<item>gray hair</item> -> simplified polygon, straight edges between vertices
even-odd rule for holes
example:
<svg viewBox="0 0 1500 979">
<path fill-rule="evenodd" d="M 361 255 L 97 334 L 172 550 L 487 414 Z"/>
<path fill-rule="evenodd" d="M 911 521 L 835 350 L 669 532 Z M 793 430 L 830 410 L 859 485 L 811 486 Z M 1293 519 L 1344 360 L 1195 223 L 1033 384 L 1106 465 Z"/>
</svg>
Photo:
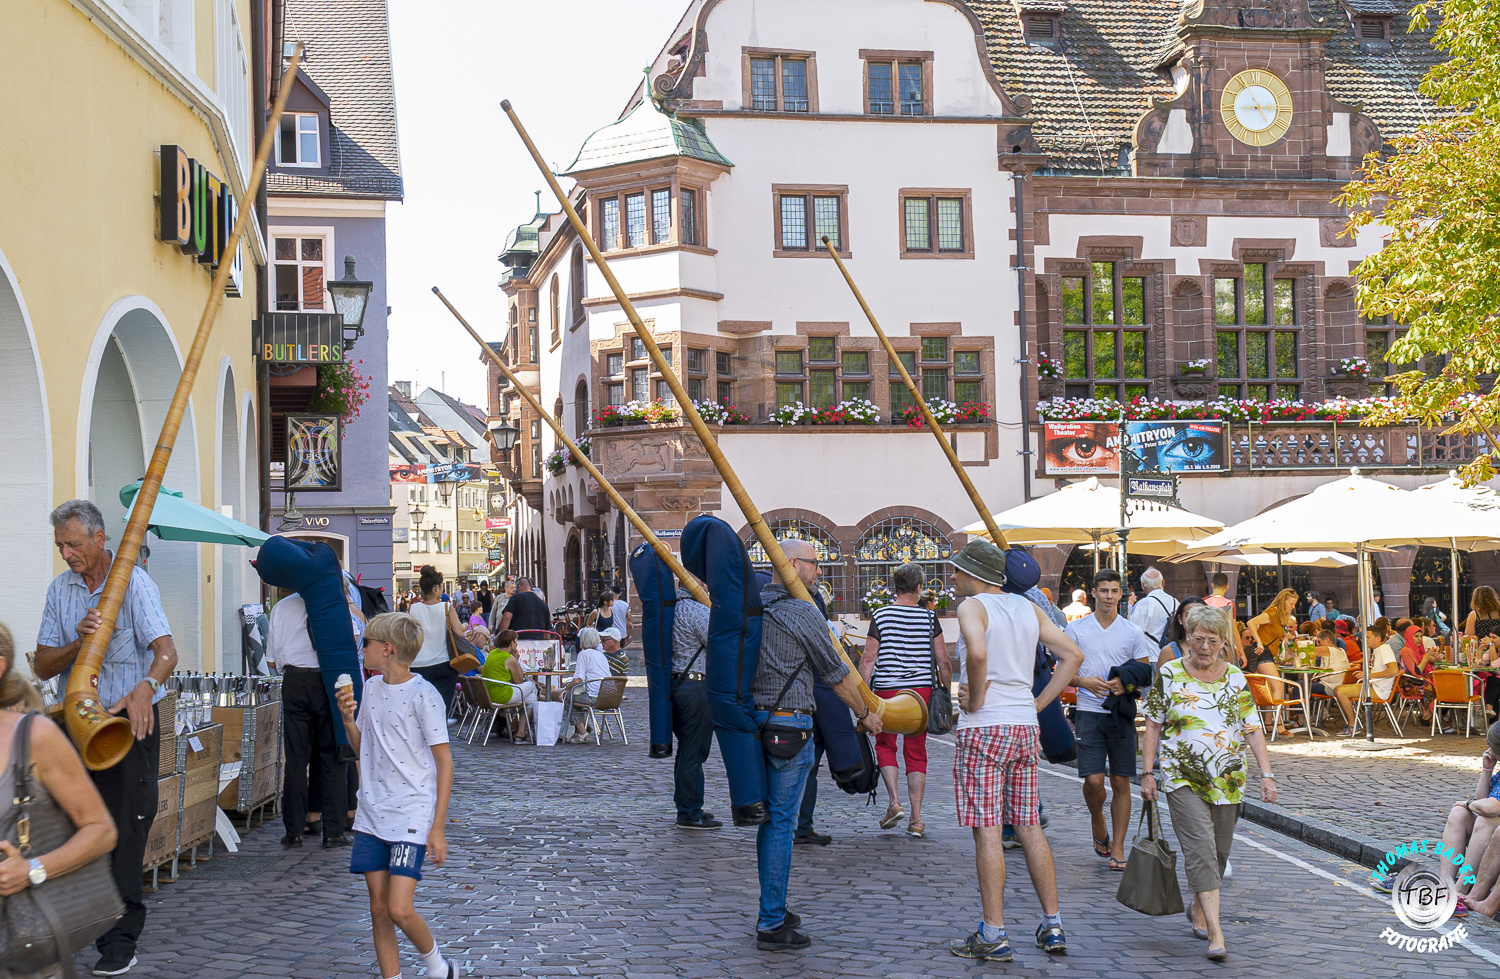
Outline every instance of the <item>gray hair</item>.
<svg viewBox="0 0 1500 979">
<path fill-rule="evenodd" d="M 530 579 L 526 577 L 519 577 L 516 581 L 516 588 L 518 592 L 530 591 L 532 588 L 532 583 Z"/>
<path fill-rule="evenodd" d="M 70 499 L 57 507 L 50 513 L 50 522 L 54 529 L 61 529 L 71 520 L 78 520 L 85 531 L 91 535 L 97 532 L 106 532 L 103 514 L 93 502 L 83 499 Z"/>
<path fill-rule="evenodd" d="M 1164 577 L 1160 571 L 1154 567 L 1148 567 L 1141 575 L 1139 580 L 1143 588 L 1147 591 L 1159 590 L 1164 588 Z"/>
<path fill-rule="evenodd" d="M 578 643 L 579 649 L 594 649 L 601 648 L 601 638 L 599 633 L 594 627 L 584 627 L 578 631 Z"/>
<path fill-rule="evenodd" d="M 891 579 L 892 586 L 897 594 L 906 594 L 919 592 L 925 580 L 925 573 L 920 565 L 913 563 L 908 563 L 900 566 L 893 572 Z"/>
<path fill-rule="evenodd" d="M 1193 603 L 1183 615 L 1184 636 L 1189 636 L 1198 629 L 1204 629 L 1216 635 L 1227 644 L 1233 642 L 1230 617 L 1225 610 L 1203 604 Z"/>
</svg>

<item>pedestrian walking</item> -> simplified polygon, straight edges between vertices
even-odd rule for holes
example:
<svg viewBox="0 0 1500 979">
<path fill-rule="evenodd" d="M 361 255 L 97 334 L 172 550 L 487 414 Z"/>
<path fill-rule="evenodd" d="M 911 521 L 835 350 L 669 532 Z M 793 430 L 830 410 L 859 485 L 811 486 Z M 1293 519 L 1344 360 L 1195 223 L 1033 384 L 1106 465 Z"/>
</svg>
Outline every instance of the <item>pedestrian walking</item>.
<svg viewBox="0 0 1500 979">
<path fill-rule="evenodd" d="M 551 615 L 543 598 L 533 588 L 530 579 L 522 577 L 517 580 L 514 594 L 500 612 L 499 631 L 510 629 L 519 633 L 545 631 L 550 631 L 552 626 Z"/>
<path fill-rule="evenodd" d="M 1118 613 L 1122 595 L 1121 576 L 1108 568 L 1095 574 L 1093 585 L 1094 614 L 1069 624 L 1066 635 L 1083 651 L 1084 661 L 1078 672 L 1075 722 L 1079 776 L 1084 779 L 1083 795 L 1091 816 L 1094 852 L 1108 858 L 1110 870 L 1125 870 L 1124 838 L 1129 828 L 1131 809 L 1131 779 L 1136 773 L 1136 733 L 1133 720 L 1125 722 L 1105 706 L 1105 697 L 1125 694 L 1124 683 L 1110 673 L 1134 659 L 1152 665 L 1159 655 L 1159 647 L 1143 631 Z M 1112 827 L 1106 823 L 1103 809 L 1106 799 L 1105 774 L 1109 775 Z"/>
<path fill-rule="evenodd" d="M 118 837 L 112 855 L 112 872 L 126 909 L 119 921 L 95 942 L 100 957 L 93 970 L 95 975 L 122 975 L 137 963 L 136 948 L 146 920 L 142 873 L 146 844 L 158 806 L 157 779 L 160 731 L 157 704 L 165 692 L 162 685 L 177 666 L 178 657 L 157 587 L 143 568 L 135 567 L 99 672 L 98 699 L 111 713 L 128 716 L 134 740 L 124 758 L 112 768 L 89 773 L 116 826 Z M 55 578 L 48 587 L 35 656 L 35 672 L 41 680 L 57 676 L 65 689 L 84 637 L 103 625 L 97 606 L 115 554 L 105 547 L 106 533 L 102 513 L 91 501 L 76 499 L 61 504 L 49 514 L 57 550 L 69 569 Z"/>
<path fill-rule="evenodd" d="M 896 568 L 891 577 L 891 585 L 896 594 L 894 603 L 873 611 L 868 636 L 859 666 L 862 677 L 877 696 L 887 700 L 904 690 L 914 691 L 925 703 L 930 702 L 934 672 L 945 689 L 951 684 L 951 668 L 946 657 L 937 659 L 936 638 L 940 632 L 935 612 L 918 605 L 926 577 L 920 565 L 909 563 Z M 921 814 L 927 768 L 926 730 L 900 736 L 911 810 L 907 834 L 918 839 L 926 834 Z M 888 798 L 888 808 L 878 822 L 881 829 L 890 829 L 907 816 L 900 799 L 896 750 L 897 734 L 883 731 L 876 739 L 876 759 Z"/>
<path fill-rule="evenodd" d="M 1073 622 L 1092 614 L 1092 610 L 1086 602 L 1087 592 L 1083 589 L 1074 589 L 1071 594 L 1072 602 L 1061 610 L 1069 623 Z"/>
<path fill-rule="evenodd" d="M 1223 572 L 1214 572 L 1211 578 L 1210 594 L 1203 599 L 1205 605 L 1216 608 L 1233 610 L 1234 602 L 1226 596 L 1230 581 L 1228 575 Z"/>
<path fill-rule="evenodd" d="M 819 672 L 867 730 L 877 735 L 882 731 L 881 719 L 863 704 L 856 679 L 834 647 L 824 617 L 813 603 L 792 598 L 784 583 L 774 580 L 761 591 L 763 609 L 761 647 L 752 686 L 755 720 L 762 730 L 762 756 L 765 767 L 767 820 L 758 827 L 757 851 L 760 892 L 756 945 L 761 950 L 783 950 L 807 947 L 812 940 L 797 929 L 802 919 L 786 909 L 794 828 L 814 754 L 811 737 L 815 704 L 811 674 Z M 806 540 L 788 539 L 781 544 L 803 585 L 811 592 L 821 574 L 815 549 Z M 775 737 L 765 737 L 768 726 L 775 732 Z"/>
<path fill-rule="evenodd" d="M 1084 657 L 1078 646 L 1027 597 L 1004 593 L 1006 554 L 992 543 L 975 540 L 953 558 L 956 593 L 964 599 L 959 606 L 960 715 L 955 740 L 954 782 L 960 825 L 972 828 L 983 915 L 975 932 L 948 945 L 954 956 L 1007 962 L 1014 956 L 1005 928 L 1003 826 L 1009 823 L 1021 841 L 1028 870 L 1045 916 L 1036 931 L 1035 944 L 1049 954 L 1062 954 L 1067 948 L 1058 899 L 1052 853 L 1040 824 L 1037 775 L 1040 744 L 1037 714 L 1071 682 Z M 1036 646 L 1040 640 L 1059 658 L 1058 668 L 1040 695 L 1032 695 Z"/>
<path fill-rule="evenodd" d="M 602 593 L 596 600 L 595 607 L 586 617 L 584 624 L 594 628 L 602 633 L 604 630 L 616 627 L 617 623 L 613 593 L 607 591 Z"/>
<path fill-rule="evenodd" d="M 688 589 L 678 587 L 673 620 L 671 694 L 674 733 L 678 741 L 674 765 L 674 801 L 676 808 L 676 827 L 687 830 L 715 830 L 723 824 L 711 813 L 703 809 L 704 782 L 703 765 L 710 752 L 713 730 L 706 680 L 704 655 L 707 646 L 710 608 L 694 599 Z"/>
<path fill-rule="evenodd" d="M 1225 611 L 1196 605 L 1184 615 L 1188 654 L 1164 665 L 1145 698 L 1146 722 L 1141 789 L 1143 803 L 1165 795 L 1194 900 L 1186 911 L 1196 938 L 1208 940 L 1207 958 L 1218 962 L 1227 957 L 1226 940 L 1221 928 L 1220 891 L 1240 810 L 1246 777 L 1243 750 L 1247 741 L 1259 768 L 1259 795 L 1265 803 L 1277 802 L 1277 791 L 1258 715 L 1244 673 L 1219 655 L 1232 640 L 1232 623 Z M 1160 758 L 1160 784 L 1153 762 Z"/>
<path fill-rule="evenodd" d="M 632 638 L 630 623 L 630 604 L 624 600 L 624 593 L 621 586 L 617 585 L 608 591 L 613 601 L 613 616 L 614 627 L 620 630 L 622 635 L 621 647 L 628 647 Z"/>
<path fill-rule="evenodd" d="M 1155 567 L 1150 567 L 1141 576 L 1140 581 L 1145 593 L 1135 604 L 1129 620 L 1157 644 L 1158 649 L 1169 641 L 1172 622 L 1179 605 L 1178 600 L 1166 592 L 1164 578 L 1161 572 Z"/>
<path fill-rule="evenodd" d="M 334 725 L 338 723 L 326 693 L 317 652 L 312 643 L 305 602 L 298 593 L 277 587 L 267 641 L 267 660 L 282 672 L 282 730 L 285 755 L 283 774 L 283 820 L 285 833 L 280 843 L 285 847 L 302 847 L 306 835 L 321 834 L 324 849 L 347 845 L 352 841 L 345 833 L 347 812 L 353 807 L 348 791 L 347 762 L 339 756 Z M 317 791 L 311 793 L 309 784 L 315 784 Z"/>
<path fill-rule="evenodd" d="M 369 621 L 364 638 L 366 668 L 379 674 L 366 682 L 357 715 L 352 686 L 338 688 L 339 705 L 350 743 L 358 751 L 363 777 L 349 872 L 365 876 L 370 902 L 373 939 L 381 975 L 387 979 L 402 979 L 395 928 L 399 927 L 417 951 L 428 976 L 455 979 L 456 966 L 444 958 L 428 925 L 414 907 L 414 892 L 426 857 L 439 869 L 446 862 L 447 846 L 444 832 L 453 772 L 443 701 L 435 688 L 409 668 L 424 645 L 424 631 L 414 615 L 386 612 Z"/>
<path fill-rule="evenodd" d="M 422 566 L 419 579 L 422 600 L 412 606 L 410 614 L 421 627 L 423 636 L 422 647 L 411 665 L 413 671 L 433 685 L 443 699 L 446 714 L 451 713 L 456 691 L 458 673 L 448 664 L 452 656 L 448 649 L 447 634 L 450 628 L 457 635 L 464 635 L 464 626 L 450 603 L 441 597 L 442 576 L 432 565 Z"/>
</svg>

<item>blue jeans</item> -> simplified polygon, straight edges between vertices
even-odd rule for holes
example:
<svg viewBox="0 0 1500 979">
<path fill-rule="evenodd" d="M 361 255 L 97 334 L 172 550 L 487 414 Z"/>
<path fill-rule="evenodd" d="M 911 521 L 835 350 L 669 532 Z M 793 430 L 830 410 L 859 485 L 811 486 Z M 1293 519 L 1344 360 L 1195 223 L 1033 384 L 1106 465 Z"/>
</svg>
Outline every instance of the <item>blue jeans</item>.
<svg viewBox="0 0 1500 979">
<path fill-rule="evenodd" d="M 797 756 L 790 759 L 774 758 L 763 754 L 766 775 L 769 821 L 758 826 L 757 852 L 761 897 L 757 925 L 758 931 L 771 932 L 780 928 L 784 922 L 795 826 L 807 776 L 812 766 L 814 749 L 810 738 Z M 812 730 L 812 715 L 799 714 L 789 717 L 777 717 L 778 724 Z M 770 717 L 770 711 L 756 710 L 754 716 L 757 724 L 764 724 Z"/>
<path fill-rule="evenodd" d="M 809 776 L 806 781 L 798 818 L 796 833 L 800 836 L 810 835 L 814 831 L 814 816 L 818 793 L 818 774 L 824 755 L 824 749 L 821 739 L 814 735 L 814 753 Z"/>
<path fill-rule="evenodd" d="M 673 724 L 678 743 L 674 767 L 674 799 L 678 815 L 692 821 L 702 814 L 704 790 L 703 764 L 710 752 L 713 730 L 706 683 L 702 680 L 683 680 L 676 685 L 672 693 Z"/>
</svg>

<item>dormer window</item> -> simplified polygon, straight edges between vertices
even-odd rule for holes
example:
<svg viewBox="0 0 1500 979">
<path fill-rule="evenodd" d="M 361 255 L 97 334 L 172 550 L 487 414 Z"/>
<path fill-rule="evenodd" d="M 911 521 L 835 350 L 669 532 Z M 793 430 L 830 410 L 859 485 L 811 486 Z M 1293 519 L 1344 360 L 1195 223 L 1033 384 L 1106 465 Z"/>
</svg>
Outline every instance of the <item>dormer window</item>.
<svg viewBox="0 0 1500 979">
<path fill-rule="evenodd" d="M 1361 44 L 1385 44 L 1389 42 L 1389 18 L 1373 17 L 1361 17 L 1354 20 L 1355 31 Z"/>
<path fill-rule="evenodd" d="M 1055 45 L 1060 33 L 1058 19 L 1055 15 L 1043 13 L 1033 13 L 1025 16 L 1024 21 L 1025 36 L 1028 43 L 1049 46 Z"/>
<path fill-rule="evenodd" d="M 277 165 L 284 167 L 321 167 L 319 117 L 316 113 L 284 113 L 281 119 L 277 139 Z"/>
</svg>

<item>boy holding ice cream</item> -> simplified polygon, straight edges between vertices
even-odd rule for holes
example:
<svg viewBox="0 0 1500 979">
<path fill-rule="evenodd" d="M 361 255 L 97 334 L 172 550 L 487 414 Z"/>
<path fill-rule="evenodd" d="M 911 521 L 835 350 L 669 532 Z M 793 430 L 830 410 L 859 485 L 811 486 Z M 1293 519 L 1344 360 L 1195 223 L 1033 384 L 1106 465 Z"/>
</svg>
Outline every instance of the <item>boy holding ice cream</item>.
<svg viewBox="0 0 1500 979">
<path fill-rule="evenodd" d="M 358 751 L 361 775 L 350 871 L 365 875 L 370 899 L 374 943 L 382 978 L 402 979 L 395 930 L 398 926 L 418 951 L 428 977 L 456 977 L 456 965 L 444 959 L 427 924 L 414 908 L 414 893 L 424 859 L 430 855 L 433 865 L 441 868 L 446 858 L 445 824 L 453 771 L 443 701 L 435 687 L 409 669 L 423 644 L 423 628 L 409 613 L 386 613 L 369 620 L 363 638 L 365 668 L 381 674 L 366 682 L 357 718 L 351 683 L 340 677 L 336 689 L 343 720 L 352 745 Z"/>
</svg>

